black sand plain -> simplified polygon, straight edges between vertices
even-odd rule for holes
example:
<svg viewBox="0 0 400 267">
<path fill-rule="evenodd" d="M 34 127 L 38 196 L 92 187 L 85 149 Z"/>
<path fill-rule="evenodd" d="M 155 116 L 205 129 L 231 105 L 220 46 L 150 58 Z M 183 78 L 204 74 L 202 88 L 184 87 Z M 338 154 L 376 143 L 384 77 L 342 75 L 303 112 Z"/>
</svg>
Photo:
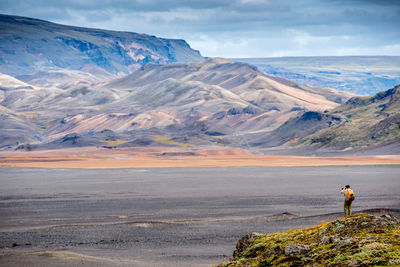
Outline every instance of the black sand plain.
<svg viewBox="0 0 400 267">
<path fill-rule="evenodd" d="M 350 184 L 357 194 L 352 210 L 376 213 L 390 211 L 399 217 L 400 199 L 400 166 L 342 166 L 338 167 L 260 167 L 204 168 L 127 169 L 97 170 L 0 168 L 0 266 L 199 266 L 208 266 L 229 260 L 239 237 L 252 232 L 273 232 L 310 226 L 342 216 L 343 198 L 338 191 L 346 184 Z"/>
</svg>

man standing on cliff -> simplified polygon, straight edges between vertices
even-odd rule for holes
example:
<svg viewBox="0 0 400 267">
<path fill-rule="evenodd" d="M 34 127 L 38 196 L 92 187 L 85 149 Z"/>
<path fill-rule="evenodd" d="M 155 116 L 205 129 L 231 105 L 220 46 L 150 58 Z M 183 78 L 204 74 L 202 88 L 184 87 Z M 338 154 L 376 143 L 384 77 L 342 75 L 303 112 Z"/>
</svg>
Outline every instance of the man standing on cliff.
<svg viewBox="0 0 400 267">
<path fill-rule="evenodd" d="M 346 185 L 341 191 L 341 194 L 344 194 L 345 198 L 344 205 L 344 210 L 345 218 L 348 218 L 346 217 L 351 216 L 351 206 L 352 202 L 355 198 L 355 194 L 354 193 L 350 187 L 350 185 Z"/>
</svg>

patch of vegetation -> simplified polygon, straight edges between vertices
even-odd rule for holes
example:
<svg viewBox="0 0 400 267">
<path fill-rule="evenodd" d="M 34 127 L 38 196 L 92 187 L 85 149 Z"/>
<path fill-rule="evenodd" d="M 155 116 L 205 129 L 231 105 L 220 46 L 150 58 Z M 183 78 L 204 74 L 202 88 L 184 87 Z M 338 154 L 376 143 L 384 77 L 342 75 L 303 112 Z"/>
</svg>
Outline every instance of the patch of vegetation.
<svg viewBox="0 0 400 267">
<path fill-rule="evenodd" d="M 105 141 L 107 142 L 107 144 L 106 148 L 114 148 L 118 146 L 127 142 L 128 141 L 120 140 L 116 139 L 118 140 L 109 140 Z"/>
<path fill-rule="evenodd" d="M 153 140 L 157 142 L 167 144 L 180 146 L 185 147 L 193 147 L 193 145 L 189 144 L 181 143 L 170 140 L 172 138 L 170 137 L 162 136 L 158 135 L 157 134 Z"/>
<path fill-rule="evenodd" d="M 328 223 L 324 223 L 310 228 L 289 231 L 278 233 L 262 234 L 264 235 L 254 234 L 256 239 L 248 245 L 243 247 L 243 244 L 246 244 L 246 240 L 241 239 L 242 244 L 236 246 L 242 250 L 235 252 L 236 257 L 230 261 L 219 265 L 220 266 L 314 266 L 374 266 L 378 265 L 383 266 L 398 265 L 400 262 L 400 221 L 390 215 L 375 216 L 366 214 L 358 214 L 346 219 L 342 218 Z"/>
<path fill-rule="evenodd" d="M 349 148 L 370 146 L 390 143 L 400 140 L 400 114 L 399 110 L 400 106 L 399 98 L 400 86 L 386 91 L 382 95 L 386 97 L 354 97 L 347 102 L 328 113 L 343 118 L 343 120 L 308 136 L 303 137 L 298 141 L 290 145 L 294 146 L 305 146 L 324 147 Z"/>
</svg>

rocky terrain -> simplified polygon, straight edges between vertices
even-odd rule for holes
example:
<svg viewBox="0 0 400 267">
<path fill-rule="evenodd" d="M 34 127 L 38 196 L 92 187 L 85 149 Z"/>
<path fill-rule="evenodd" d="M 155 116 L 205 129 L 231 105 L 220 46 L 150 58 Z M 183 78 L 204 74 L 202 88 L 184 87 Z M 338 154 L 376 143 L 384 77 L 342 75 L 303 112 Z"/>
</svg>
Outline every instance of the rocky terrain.
<svg viewBox="0 0 400 267">
<path fill-rule="evenodd" d="M 351 92 L 362 95 L 373 95 L 379 92 L 395 86 L 400 83 L 400 57 L 396 56 L 330 56 L 326 57 L 291 57 L 234 59 L 239 62 L 244 62 L 255 65 L 263 72 L 287 79 L 300 84 L 306 84 L 318 87 L 329 88 L 333 88 L 338 90 Z"/>
<path fill-rule="evenodd" d="M 241 238 L 237 244 L 231 261 L 217 266 L 341 266 L 400 266 L 400 221 L 389 214 L 378 216 L 361 213 L 346 219 L 339 219 L 309 228 L 277 233 L 264 234 L 252 233 Z"/>
</svg>

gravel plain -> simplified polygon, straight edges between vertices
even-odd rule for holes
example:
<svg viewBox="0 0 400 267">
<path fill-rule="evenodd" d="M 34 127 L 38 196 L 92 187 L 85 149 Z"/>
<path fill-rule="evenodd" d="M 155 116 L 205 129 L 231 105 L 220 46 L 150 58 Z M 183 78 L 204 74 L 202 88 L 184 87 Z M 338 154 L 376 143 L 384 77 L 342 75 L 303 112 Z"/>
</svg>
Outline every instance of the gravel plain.
<svg viewBox="0 0 400 267">
<path fill-rule="evenodd" d="M 335 167 L 266 167 L 123 169 L 101 170 L 6 168 L 0 168 L 0 266 L 72 266 L 76 265 L 97 266 L 208 266 L 228 260 L 239 237 L 252 232 L 273 232 L 310 226 L 342 216 L 343 198 L 338 191 L 346 184 L 350 184 L 356 193 L 356 200 L 353 206 L 353 211 L 385 212 L 389 210 L 399 216 L 400 198 L 400 166 L 339 166 Z"/>
</svg>

